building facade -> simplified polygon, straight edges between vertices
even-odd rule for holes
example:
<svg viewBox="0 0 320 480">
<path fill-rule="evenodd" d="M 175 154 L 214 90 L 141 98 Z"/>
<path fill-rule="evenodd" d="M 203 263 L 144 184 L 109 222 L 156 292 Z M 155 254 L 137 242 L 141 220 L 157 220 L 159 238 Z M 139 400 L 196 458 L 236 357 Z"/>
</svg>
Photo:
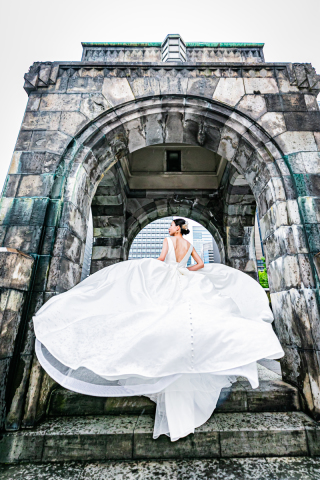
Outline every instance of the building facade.
<svg viewBox="0 0 320 480">
<path fill-rule="evenodd" d="M 317 99 L 320 89 L 320 77 L 309 63 L 265 62 L 262 44 L 220 43 L 184 43 L 178 39 L 179 56 L 173 55 L 176 43 L 84 43 L 82 60 L 78 61 L 35 62 L 24 76 L 28 100 L 0 205 L 1 306 L 3 318 L 1 334 L 5 340 L 1 354 L 0 423 L 7 431 L 30 427 L 45 416 L 52 389 L 56 387 L 39 367 L 34 351 L 32 316 L 48 299 L 75 286 L 81 280 L 90 208 L 93 216 L 93 241 L 91 273 L 128 258 L 131 242 L 146 225 L 164 216 L 181 216 L 199 222 L 215 239 L 222 262 L 257 279 L 257 268 L 254 241 L 255 211 L 259 212 L 261 235 L 266 257 L 275 328 L 286 355 L 281 361 L 284 380 L 298 388 L 307 410 L 316 418 L 320 418 L 320 315 L 319 311 L 320 237 L 320 113 Z"/>
<path fill-rule="evenodd" d="M 214 263 L 213 256 L 213 243 L 214 239 L 207 229 L 201 226 L 192 226 L 193 242 L 194 247 L 197 252 L 201 257 L 204 263 Z M 212 252 L 209 257 L 209 250 Z M 206 245 L 206 247 L 203 246 Z"/>
<path fill-rule="evenodd" d="M 214 258 L 213 243 L 212 241 L 210 242 L 206 242 L 202 244 L 201 256 L 205 264 L 212 263 L 214 263 Z"/>
<path fill-rule="evenodd" d="M 155 258 L 159 257 L 161 252 L 164 238 L 169 235 L 168 230 L 172 221 L 173 217 L 166 217 L 154 221 L 142 229 L 135 238 L 131 246 L 128 259 L 150 258 Z"/>
</svg>

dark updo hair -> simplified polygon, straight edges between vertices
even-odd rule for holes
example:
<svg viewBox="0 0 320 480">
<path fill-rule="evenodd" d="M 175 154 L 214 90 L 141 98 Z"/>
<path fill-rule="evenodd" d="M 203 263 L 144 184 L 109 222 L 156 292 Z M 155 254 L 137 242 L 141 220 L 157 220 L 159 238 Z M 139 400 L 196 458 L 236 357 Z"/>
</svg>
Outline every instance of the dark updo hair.
<svg viewBox="0 0 320 480">
<path fill-rule="evenodd" d="M 186 224 L 186 220 L 181 218 L 176 218 L 178 219 L 173 219 L 175 225 L 180 227 L 181 233 L 182 235 L 186 235 L 190 233 L 190 230 L 188 228 L 184 228 L 182 227 Z"/>
</svg>

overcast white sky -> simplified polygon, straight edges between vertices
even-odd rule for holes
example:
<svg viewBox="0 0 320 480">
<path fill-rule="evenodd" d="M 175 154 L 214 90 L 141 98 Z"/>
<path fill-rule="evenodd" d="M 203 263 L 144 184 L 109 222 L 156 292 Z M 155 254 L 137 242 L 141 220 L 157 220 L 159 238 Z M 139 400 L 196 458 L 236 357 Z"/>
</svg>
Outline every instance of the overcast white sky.
<svg viewBox="0 0 320 480">
<path fill-rule="evenodd" d="M 2 187 L 11 158 L 26 104 L 27 96 L 23 89 L 23 75 L 34 61 L 77 61 L 81 59 L 81 41 L 162 41 L 168 33 L 180 33 L 185 41 L 238 42 L 265 42 L 265 61 L 311 62 L 320 74 L 319 34 L 320 30 L 320 0 L 269 0 L 265 1 L 253 0 L 204 0 L 200 1 L 182 0 L 162 0 L 156 2 L 152 0 L 56 0 L 52 1 L 28 0 L 2 1 L 0 16 L 1 66 L 0 84 L 1 106 L 0 128 L 1 136 L 0 178 L 0 192 Z"/>
</svg>

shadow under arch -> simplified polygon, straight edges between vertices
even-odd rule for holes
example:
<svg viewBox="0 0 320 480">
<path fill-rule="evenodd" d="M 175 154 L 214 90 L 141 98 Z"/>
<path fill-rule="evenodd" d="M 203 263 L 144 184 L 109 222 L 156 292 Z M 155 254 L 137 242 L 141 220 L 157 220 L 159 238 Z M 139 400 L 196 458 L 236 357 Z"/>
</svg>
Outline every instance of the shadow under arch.
<svg viewBox="0 0 320 480">
<path fill-rule="evenodd" d="M 161 96 L 145 97 L 113 108 L 103 113 L 80 131 L 63 156 L 63 161 L 60 167 L 60 171 L 64 170 L 65 183 L 61 192 L 64 202 L 62 216 L 65 223 L 72 222 L 73 218 L 78 217 L 78 233 L 85 237 L 86 226 L 91 203 L 98 184 L 108 170 L 122 158 L 135 151 L 151 145 L 175 143 L 200 146 L 218 154 L 234 166 L 246 179 L 256 199 L 261 219 L 274 203 L 287 201 L 286 186 L 282 174 L 275 160 L 282 157 L 282 153 L 271 136 L 253 119 L 231 107 L 209 99 L 187 95 L 165 95 Z M 274 223 L 275 219 L 270 217 L 270 224 Z M 124 185 L 124 189 L 128 189 L 128 185 Z M 276 181 L 277 189 L 273 188 Z M 123 232 L 125 238 L 127 232 Z"/>
</svg>

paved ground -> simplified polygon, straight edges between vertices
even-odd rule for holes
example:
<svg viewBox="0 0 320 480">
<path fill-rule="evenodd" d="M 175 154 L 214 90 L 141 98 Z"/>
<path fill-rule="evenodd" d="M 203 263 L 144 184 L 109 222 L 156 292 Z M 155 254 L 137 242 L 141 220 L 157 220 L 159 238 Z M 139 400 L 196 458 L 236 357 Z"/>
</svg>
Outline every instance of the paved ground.
<svg viewBox="0 0 320 480">
<path fill-rule="evenodd" d="M 0 466 L 0 480 L 310 480 L 320 480 L 320 457 L 315 458 L 303 457 L 285 458 L 256 458 L 217 460 L 219 459 L 203 460 L 189 460 L 121 462 L 91 463 L 83 464 L 74 462 L 70 463 L 32 464 Z"/>
</svg>

